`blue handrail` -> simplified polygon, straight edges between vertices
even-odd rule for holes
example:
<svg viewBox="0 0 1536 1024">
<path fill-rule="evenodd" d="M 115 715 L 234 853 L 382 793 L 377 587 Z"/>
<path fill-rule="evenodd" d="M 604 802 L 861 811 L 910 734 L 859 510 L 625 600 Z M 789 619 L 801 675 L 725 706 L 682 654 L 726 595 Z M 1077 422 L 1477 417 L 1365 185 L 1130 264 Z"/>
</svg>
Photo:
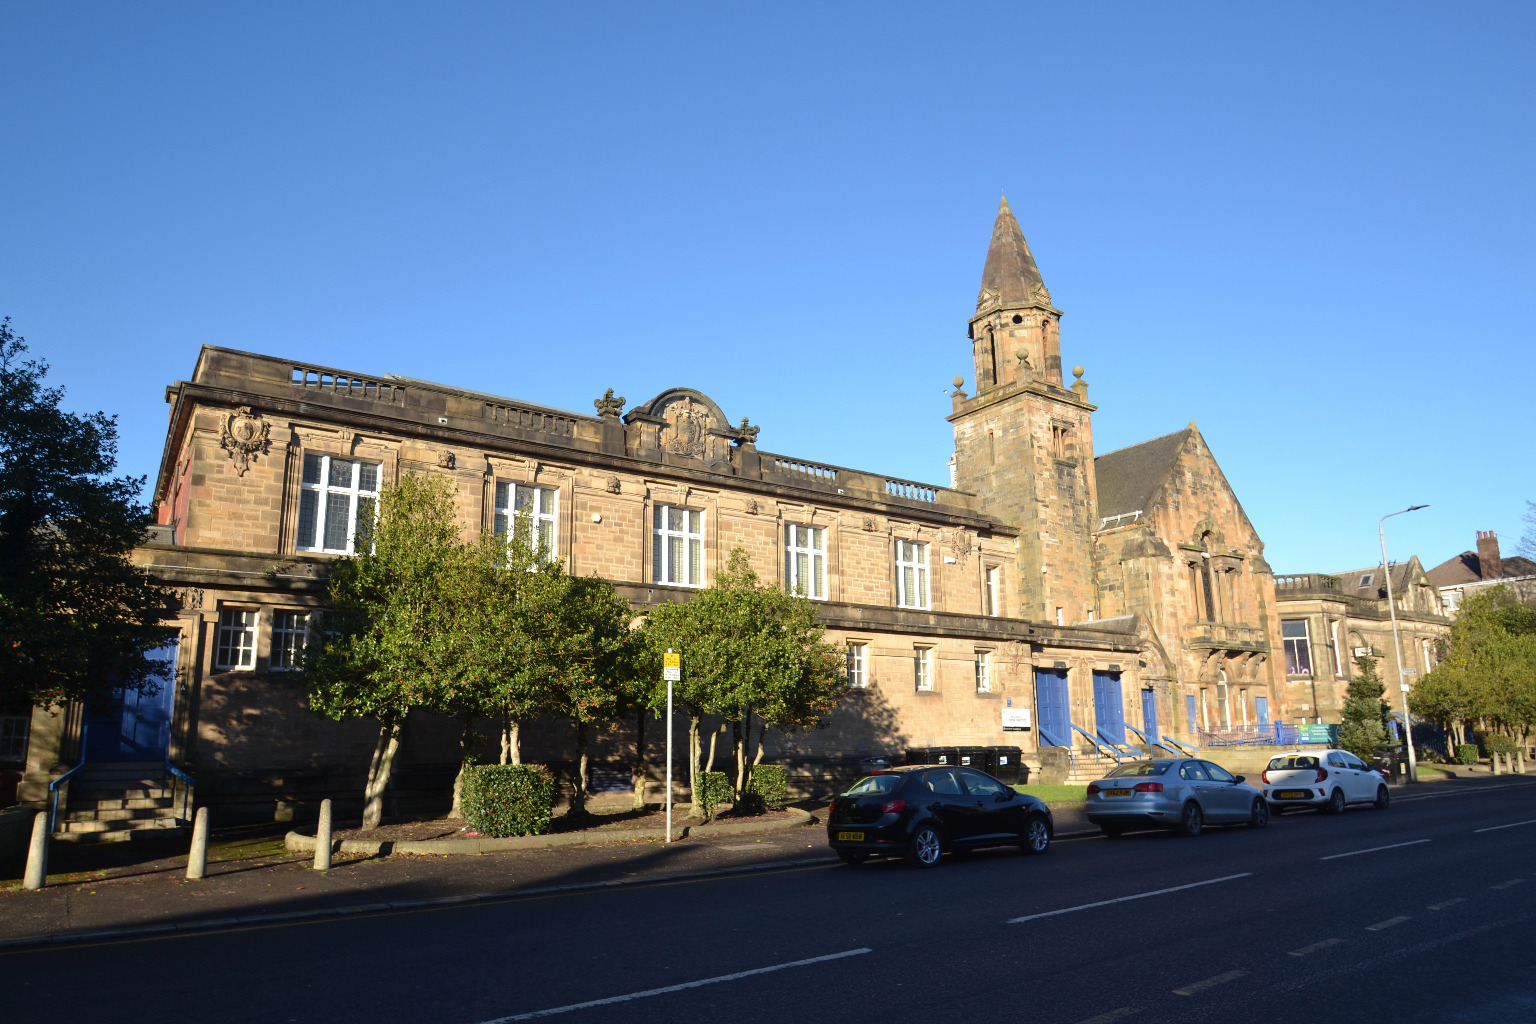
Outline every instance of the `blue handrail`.
<svg viewBox="0 0 1536 1024">
<path fill-rule="evenodd" d="M 1070 727 L 1089 741 L 1101 753 L 1105 751 L 1105 744 L 1074 723 Z M 1122 753 L 1112 746 L 1108 748 L 1108 752 L 1119 765 L 1122 760 Z"/>
<path fill-rule="evenodd" d="M 168 774 L 179 780 L 183 783 L 183 812 L 180 820 L 189 821 L 188 812 L 190 798 L 195 785 L 194 779 L 173 765 L 167 756 L 164 765 L 163 775 Z"/>
<path fill-rule="evenodd" d="M 1052 733 L 1041 726 L 1038 730 L 1039 735 L 1046 740 L 1050 746 L 1066 747 L 1069 744 L 1064 743 Z"/>
<path fill-rule="evenodd" d="M 1129 729 L 1147 743 L 1149 755 L 1155 747 L 1160 747 L 1175 756 L 1182 756 L 1179 751 L 1163 742 L 1160 736 L 1155 739 L 1149 738 L 1147 734 L 1127 723 L 1125 728 Z"/>
<path fill-rule="evenodd" d="M 49 783 L 48 789 L 50 796 L 49 836 L 55 831 L 58 807 L 59 789 L 62 784 L 81 771 L 86 763 L 86 744 L 88 728 L 88 719 L 81 719 L 81 733 L 79 747 L 79 761 L 75 766 Z"/>
<path fill-rule="evenodd" d="M 1193 756 L 1198 752 L 1198 748 L 1190 746 L 1166 736 L 1159 736 L 1160 745 L 1164 745 L 1166 749 L 1173 749 L 1178 756 Z M 1172 745 L 1170 748 L 1168 744 Z"/>
</svg>

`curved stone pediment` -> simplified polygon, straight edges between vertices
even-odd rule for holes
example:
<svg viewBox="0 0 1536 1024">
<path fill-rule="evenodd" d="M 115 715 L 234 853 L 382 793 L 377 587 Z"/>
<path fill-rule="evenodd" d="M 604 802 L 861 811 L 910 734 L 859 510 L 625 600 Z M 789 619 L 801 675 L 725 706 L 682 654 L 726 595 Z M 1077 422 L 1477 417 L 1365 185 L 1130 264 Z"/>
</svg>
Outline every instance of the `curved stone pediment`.
<svg viewBox="0 0 1536 1024">
<path fill-rule="evenodd" d="M 741 430 L 733 427 L 717 403 L 696 389 L 670 388 L 624 415 L 624 422 L 638 434 L 638 447 L 676 456 L 714 461 L 728 461 L 730 443 L 740 438 Z"/>
</svg>

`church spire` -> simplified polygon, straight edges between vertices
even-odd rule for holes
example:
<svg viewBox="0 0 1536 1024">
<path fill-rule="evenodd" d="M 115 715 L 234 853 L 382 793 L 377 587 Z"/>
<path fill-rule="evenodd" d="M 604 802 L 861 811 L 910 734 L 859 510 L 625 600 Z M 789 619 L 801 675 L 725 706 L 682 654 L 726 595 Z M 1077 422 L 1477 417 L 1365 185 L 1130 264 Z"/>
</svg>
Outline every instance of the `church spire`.
<svg viewBox="0 0 1536 1024">
<path fill-rule="evenodd" d="M 1051 299 L 1025 238 L 1004 196 L 1001 200 L 986 259 L 977 306 L 978 311 L 1000 307 L 1051 306 Z"/>
</svg>

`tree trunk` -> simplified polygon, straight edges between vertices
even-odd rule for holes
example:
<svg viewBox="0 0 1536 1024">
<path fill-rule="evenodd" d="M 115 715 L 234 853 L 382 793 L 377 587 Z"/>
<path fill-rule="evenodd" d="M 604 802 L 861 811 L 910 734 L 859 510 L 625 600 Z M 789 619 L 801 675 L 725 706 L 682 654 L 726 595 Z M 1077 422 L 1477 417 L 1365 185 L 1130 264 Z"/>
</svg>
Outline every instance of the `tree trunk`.
<svg viewBox="0 0 1536 1024">
<path fill-rule="evenodd" d="M 378 827 L 381 823 L 383 808 L 383 797 L 389 782 L 393 761 L 399 747 L 402 725 L 398 720 L 381 721 L 380 733 L 370 765 L 365 790 L 362 828 L 366 830 Z"/>
<path fill-rule="evenodd" d="M 634 764 L 632 769 L 633 809 L 642 811 L 645 806 L 645 791 L 647 776 L 644 739 L 646 711 L 642 708 L 637 714 Z"/>
<path fill-rule="evenodd" d="M 457 818 L 462 817 L 462 797 L 465 772 L 472 754 L 473 742 L 473 714 L 465 713 L 464 718 L 464 726 L 461 742 L 460 768 L 454 782 L 450 817 Z"/>
<path fill-rule="evenodd" d="M 711 732 L 709 745 L 708 756 L 705 762 L 704 771 L 707 773 L 712 771 L 716 752 L 716 743 L 718 736 L 724 729 L 724 722 L 720 728 Z"/>
<path fill-rule="evenodd" d="M 690 817 L 698 817 L 700 810 L 700 795 L 698 785 L 699 739 L 700 716 L 691 714 L 690 719 L 688 748 L 690 807 Z"/>
<path fill-rule="evenodd" d="M 503 716 L 501 741 L 500 764 L 521 764 L 520 749 L 520 725 L 519 721 L 509 716 Z"/>
<path fill-rule="evenodd" d="M 736 800 L 739 801 L 744 797 L 746 788 L 746 744 L 750 734 L 750 711 L 746 711 L 740 720 L 733 723 L 733 749 L 735 764 L 735 790 Z"/>
<path fill-rule="evenodd" d="M 568 815 L 582 815 L 586 813 L 586 805 L 588 781 L 588 725 L 584 722 L 577 722 L 577 763 L 575 776 L 572 783 L 572 792 L 568 811 Z"/>
</svg>

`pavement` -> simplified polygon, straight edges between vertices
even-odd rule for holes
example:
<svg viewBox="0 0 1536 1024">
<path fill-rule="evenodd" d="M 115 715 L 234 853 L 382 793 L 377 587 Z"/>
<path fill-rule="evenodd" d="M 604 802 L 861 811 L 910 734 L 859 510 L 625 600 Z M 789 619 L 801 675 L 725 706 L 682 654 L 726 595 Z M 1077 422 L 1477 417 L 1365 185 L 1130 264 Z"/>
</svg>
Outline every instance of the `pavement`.
<svg viewBox="0 0 1536 1024">
<path fill-rule="evenodd" d="M 0 948 L 0 984 L 15 1020 L 57 1015 L 60 994 L 122 1021 L 346 1021 L 478 1024 L 557 1015 L 582 1024 L 626 1020 L 781 1022 L 900 1017 L 1066 1021 L 1292 1021 L 1307 1017 L 1402 1021 L 1536 1020 L 1536 779 L 1483 777 L 1398 789 L 1392 809 L 1285 815 L 1267 829 L 1213 828 L 1194 841 L 1152 832 L 1118 839 L 1064 834 L 1045 857 L 985 851 L 922 872 L 884 861 L 855 868 L 829 863 L 821 830 L 640 849 L 630 844 L 456 858 L 396 858 L 347 862 L 323 877 L 297 862 L 217 862 L 201 884 L 142 874 L 91 890 L 79 885 L 0 896 L 0 933 L 9 938 L 120 925 L 189 925 L 195 932 L 127 935 L 53 946 Z M 129 979 L 161 979 L 175 975 L 175 998 L 147 997 Z M 410 901 L 441 896 L 462 902 L 412 907 Z M 376 907 L 339 915 L 327 908 Z"/>
</svg>

